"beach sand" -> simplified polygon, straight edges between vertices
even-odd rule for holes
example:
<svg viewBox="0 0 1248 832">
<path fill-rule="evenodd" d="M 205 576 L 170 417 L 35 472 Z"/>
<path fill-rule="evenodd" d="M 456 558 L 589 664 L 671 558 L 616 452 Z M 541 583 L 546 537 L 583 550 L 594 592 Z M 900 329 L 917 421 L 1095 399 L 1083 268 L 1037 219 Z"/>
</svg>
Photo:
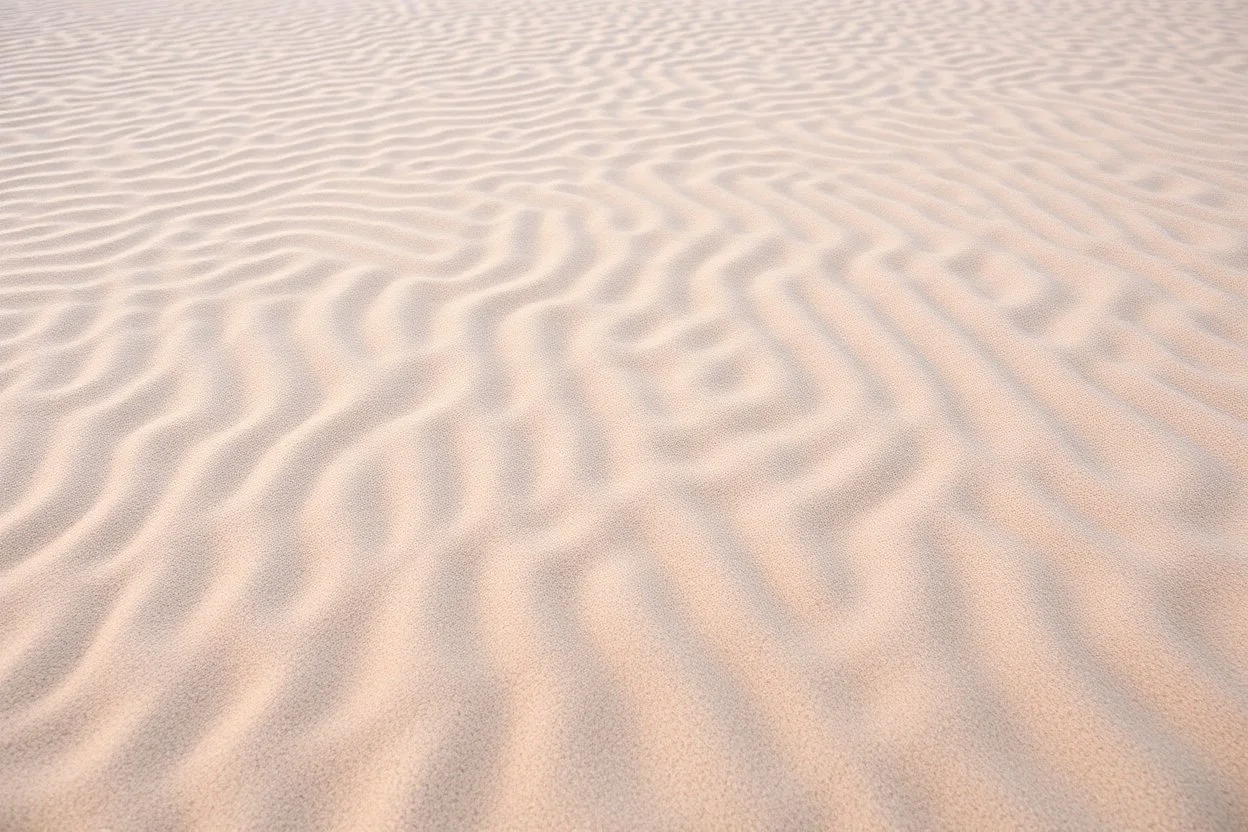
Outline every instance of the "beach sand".
<svg viewBox="0 0 1248 832">
<path fill-rule="evenodd" d="M 611 3 L 570 0 L 0 0 L 0 830 L 742 829 L 1248 829 L 1248 6 L 1239 0 L 641 0 Z"/>
</svg>

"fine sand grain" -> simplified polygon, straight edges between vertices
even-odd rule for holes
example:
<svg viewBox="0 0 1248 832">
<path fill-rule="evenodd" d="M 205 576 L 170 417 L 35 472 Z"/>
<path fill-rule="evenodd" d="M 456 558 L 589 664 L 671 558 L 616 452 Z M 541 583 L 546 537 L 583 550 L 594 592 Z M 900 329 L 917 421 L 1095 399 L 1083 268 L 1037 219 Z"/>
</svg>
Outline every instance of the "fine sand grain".
<svg viewBox="0 0 1248 832">
<path fill-rule="evenodd" d="M 1248 3 L 1233 0 L 0 0 L 0 830 L 744 829 L 1248 829 Z"/>
</svg>

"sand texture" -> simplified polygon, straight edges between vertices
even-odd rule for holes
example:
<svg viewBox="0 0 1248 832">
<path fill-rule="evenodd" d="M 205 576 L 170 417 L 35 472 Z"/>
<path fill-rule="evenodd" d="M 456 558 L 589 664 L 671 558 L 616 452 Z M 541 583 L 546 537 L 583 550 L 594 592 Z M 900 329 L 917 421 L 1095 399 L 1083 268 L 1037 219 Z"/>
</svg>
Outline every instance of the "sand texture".
<svg viewBox="0 0 1248 832">
<path fill-rule="evenodd" d="M 1241 0 L 433 0 L 0 0 L 0 830 L 365 830 L 1248 829 L 1248 5 Z"/>
</svg>

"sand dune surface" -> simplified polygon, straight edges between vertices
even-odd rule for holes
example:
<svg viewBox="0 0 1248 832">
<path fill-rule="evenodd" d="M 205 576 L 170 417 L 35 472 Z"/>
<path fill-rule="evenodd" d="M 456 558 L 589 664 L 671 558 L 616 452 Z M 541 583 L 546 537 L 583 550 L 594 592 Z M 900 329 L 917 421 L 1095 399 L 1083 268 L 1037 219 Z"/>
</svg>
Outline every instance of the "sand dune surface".
<svg viewBox="0 0 1248 832">
<path fill-rule="evenodd" d="M 1248 6 L 1238 0 L 0 0 L 0 830 L 731 829 L 1248 829 Z"/>
</svg>

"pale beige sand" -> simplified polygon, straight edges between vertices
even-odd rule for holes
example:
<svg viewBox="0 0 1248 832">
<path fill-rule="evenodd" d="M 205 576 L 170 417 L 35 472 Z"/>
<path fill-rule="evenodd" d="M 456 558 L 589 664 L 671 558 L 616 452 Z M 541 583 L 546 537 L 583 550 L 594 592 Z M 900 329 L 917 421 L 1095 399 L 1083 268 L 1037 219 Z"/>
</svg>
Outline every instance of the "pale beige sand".
<svg viewBox="0 0 1248 832">
<path fill-rule="evenodd" d="M 1240 0 L 983 0 L 308 1 L 0 0 L 0 830 L 469 829 L 1248 829 L 1248 6 Z"/>
</svg>

